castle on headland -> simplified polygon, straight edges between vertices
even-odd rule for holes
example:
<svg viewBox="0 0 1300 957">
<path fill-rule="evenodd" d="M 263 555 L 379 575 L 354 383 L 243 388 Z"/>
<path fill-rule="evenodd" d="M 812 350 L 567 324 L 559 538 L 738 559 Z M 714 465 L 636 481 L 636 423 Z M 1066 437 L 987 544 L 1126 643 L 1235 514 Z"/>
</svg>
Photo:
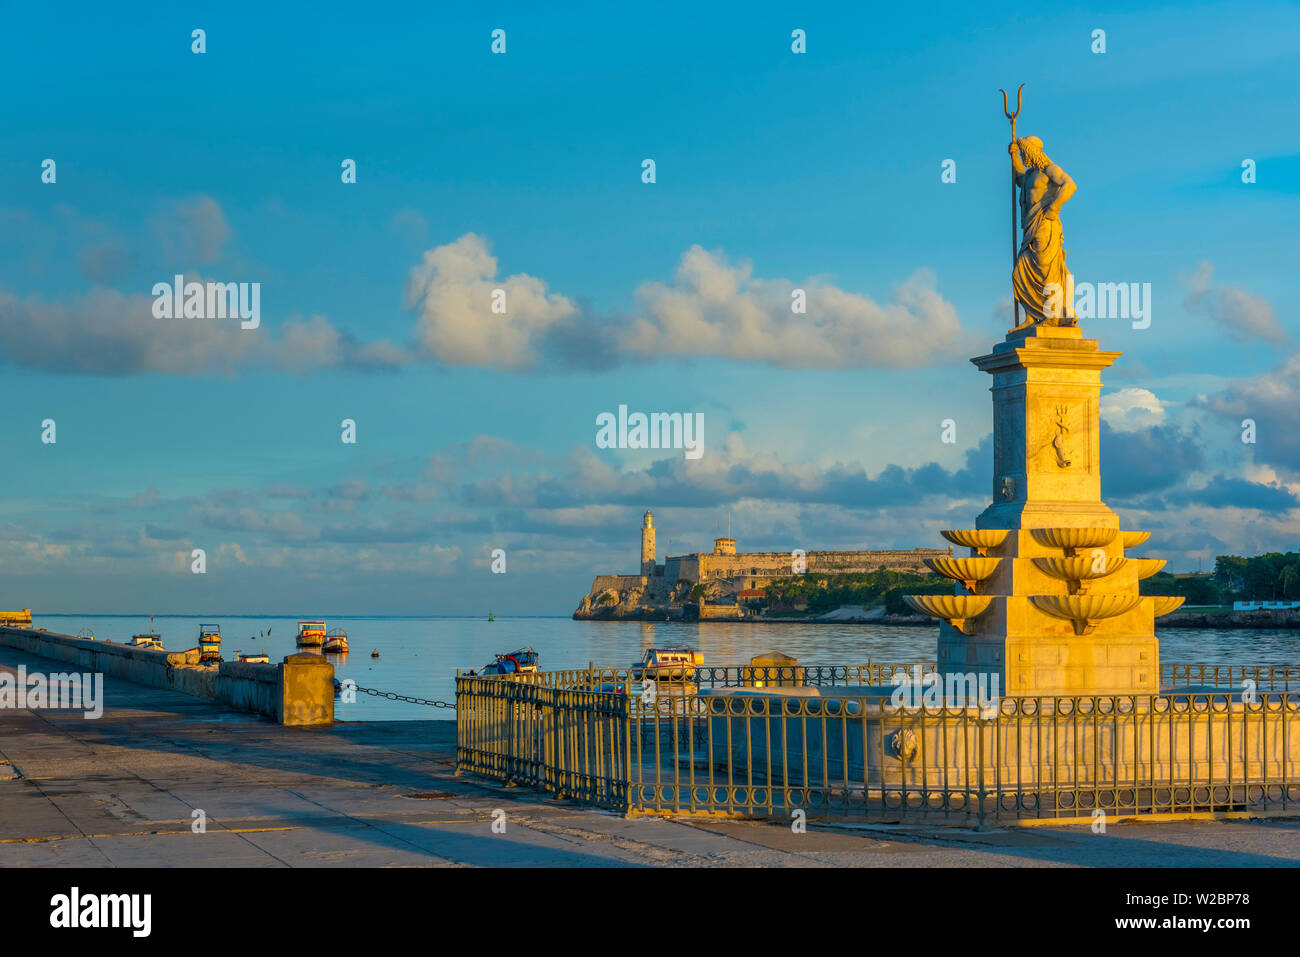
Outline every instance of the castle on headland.
<svg viewBox="0 0 1300 957">
<path fill-rule="evenodd" d="M 952 548 L 941 549 L 761 552 L 737 552 L 735 538 L 716 537 L 713 552 L 668 556 L 658 564 L 653 514 L 647 509 L 640 530 L 640 573 L 632 575 L 607 574 L 597 575 L 588 594 L 584 596 L 574 614 L 577 619 L 694 617 L 709 618 L 744 618 L 743 598 L 759 597 L 768 583 L 803 573 L 842 574 L 863 574 L 880 570 L 932 574 L 923 561 L 928 558 L 952 557 Z"/>
</svg>

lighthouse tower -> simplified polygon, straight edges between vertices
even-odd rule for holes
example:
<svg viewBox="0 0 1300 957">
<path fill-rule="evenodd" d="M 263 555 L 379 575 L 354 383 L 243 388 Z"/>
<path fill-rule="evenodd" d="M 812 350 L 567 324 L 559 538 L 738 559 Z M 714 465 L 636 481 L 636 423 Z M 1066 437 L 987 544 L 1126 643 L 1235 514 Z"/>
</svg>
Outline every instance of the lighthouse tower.
<svg viewBox="0 0 1300 957">
<path fill-rule="evenodd" d="M 641 576 L 653 576 L 656 559 L 655 531 L 652 514 L 648 509 L 644 515 L 641 531 Z"/>
</svg>

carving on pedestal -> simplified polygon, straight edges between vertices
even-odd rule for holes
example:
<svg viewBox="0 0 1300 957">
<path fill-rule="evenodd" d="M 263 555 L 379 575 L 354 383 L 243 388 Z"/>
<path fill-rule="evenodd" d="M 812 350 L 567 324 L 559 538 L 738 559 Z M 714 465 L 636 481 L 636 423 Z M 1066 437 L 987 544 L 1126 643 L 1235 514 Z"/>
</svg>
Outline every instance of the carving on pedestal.
<svg viewBox="0 0 1300 957">
<path fill-rule="evenodd" d="M 1005 501 L 1009 501 L 1013 500 L 1015 496 L 1015 485 L 1014 478 L 1010 476 L 1004 476 L 1002 480 L 1000 492 Z"/>
<path fill-rule="evenodd" d="M 1055 410 L 1057 434 L 1051 443 L 1055 452 L 1058 467 L 1067 468 L 1071 465 L 1073 455 L 1068 446 L 1068 439 L 1069 427 L 1066 420 L 1068 415 L 1068 406 L 1058 405 Z"/>
<path fill-rule="evenodd" d="M 919 742 L 915 733 L 911 729 L 903 728 L 891 735 L 889 741 L 889 749 L 893 756 L 905 761 L 913 760 L 919 749 Z"/>
</svg>

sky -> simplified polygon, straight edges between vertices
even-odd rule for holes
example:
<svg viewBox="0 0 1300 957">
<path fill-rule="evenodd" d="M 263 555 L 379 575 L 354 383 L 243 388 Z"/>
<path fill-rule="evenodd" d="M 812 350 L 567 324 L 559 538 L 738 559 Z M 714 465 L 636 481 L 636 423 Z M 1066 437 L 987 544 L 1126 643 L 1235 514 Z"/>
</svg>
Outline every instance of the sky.
<svg viewBox="0 0 1300 957">
<path fill-rule="evenodd" d="M 1052 6 L 1040 12 L 966 5 L 749 4 L 731 7 L 496 4 L 475 11 L 426 4 L 225 4 L 127 10 L 88 4 L 6 5 L 0 46 L 0 424 L 0 606 L 69 613 L 376 614 L 568 614 L 599 573 L 636 571 L 641 513 L 655 511 L 660 556 L 706 549 L 727 521 L 742 550 L 942 546 L 939 529 L 968 527 L 992 497 L 990 381 L 970 364 L 1010 327 L 1009 129 L 998 90 L 1026 84 L 1018 134 L 1034 134 L 1079 187 L 1061 215 L 1075 281 L 1150 283 L 1150 325 L 1113 317 L 1083 321 L 1085 334 L 1124 354 L 1103 376 L 1102 495 L 1127 527 L 1153 530 L 1145 551 L 1179 571 L 1213 567 L 1214 556 L 1300 548 L 1300 319 L 1285 297 L 1296 270 L 1300 192 L 1300 7 L 1290 4 Z M 595 418 L 618 409 L 702 415 L 704 451 L 600 448 Z M 154 287 L 184 281 L 260 284 L 260 322 L 156 317 Z M 791 314 L 793 290 L 805 290 L 807 314 Z"/>
</svg>

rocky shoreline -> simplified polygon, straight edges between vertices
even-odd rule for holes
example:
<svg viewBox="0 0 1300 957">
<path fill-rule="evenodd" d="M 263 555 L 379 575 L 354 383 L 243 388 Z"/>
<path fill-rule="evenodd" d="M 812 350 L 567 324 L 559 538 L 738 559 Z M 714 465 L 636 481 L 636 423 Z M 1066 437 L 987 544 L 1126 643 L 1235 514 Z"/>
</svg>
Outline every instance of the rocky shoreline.
<svg viewBox="0 0 1300 957">
<path fill-rule="evenodd" d="M 1300 611 L 1292 610 L 1274 611 L 1189 612 L 1179 612 L 1159 620 L 1156 626 L 1167 628 L 1210 629 L 1294 630 L 1300 628 Z"/>
<path fill-rule="evenodd" d="M 585 613 L 576 610 L 572 617 L 576 620 L 605 621 L 696 622 L 708 623 L 715 622 L 769 624 L 871 624 L 910 627 L 938 627 L 935 619 L 918 615 L 885 615 L 882 609 L 865 610 L 862 615 L 846 614 L 844 608 L 821 616 L 810 616 L 698 618 L 686 615 L 684 609 L 625 608 L 617 606 L 590 609 Z M 1280 611 L 1180 612 L 1160 619 L 1156 626 L 1163 629 L 1171 628 L 1213 630 L 1300 630 L 1300 610 Z"/>
<path fill-rule="evenodd" d="M 826 624 L 879 624 L 901 626 L 938 626 L 934 619 L 917 615 L 858 616 L 833 618 L 821 617 L 767 617 L 757 616 L 735 617 L 688 617 L 680 613 L 665 615 L 663 610 L 614 610 L 581 614 L 576 612 L 571 616 L 575 620 L 598 621 L 635 621 L 708 623 L 805 624 L 809 623 Z"/>
</svg>

